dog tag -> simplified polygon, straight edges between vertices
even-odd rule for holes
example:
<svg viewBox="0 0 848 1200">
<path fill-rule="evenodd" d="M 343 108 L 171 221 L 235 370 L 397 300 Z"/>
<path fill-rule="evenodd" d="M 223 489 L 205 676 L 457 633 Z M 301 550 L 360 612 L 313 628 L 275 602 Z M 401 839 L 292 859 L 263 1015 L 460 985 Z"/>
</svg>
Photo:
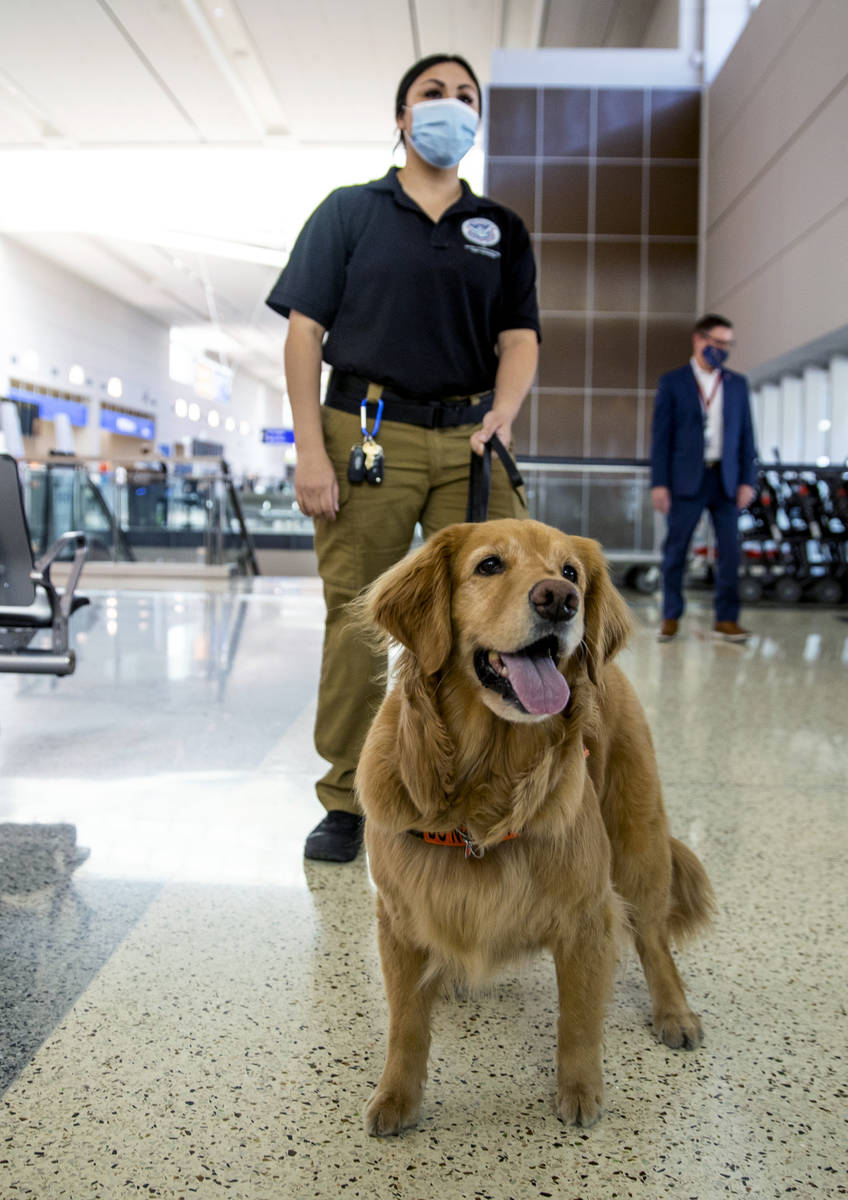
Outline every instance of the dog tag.
<svg viewBox="0 0 848 1200">
<path fill-rule="evenodd" d="M 362 483 L 366 478 L 366 458 L 364 449 L 362 445 L 356 445 L 351 448 L 347 473 L 348 481 L 352 483 Z"/>
</svg>

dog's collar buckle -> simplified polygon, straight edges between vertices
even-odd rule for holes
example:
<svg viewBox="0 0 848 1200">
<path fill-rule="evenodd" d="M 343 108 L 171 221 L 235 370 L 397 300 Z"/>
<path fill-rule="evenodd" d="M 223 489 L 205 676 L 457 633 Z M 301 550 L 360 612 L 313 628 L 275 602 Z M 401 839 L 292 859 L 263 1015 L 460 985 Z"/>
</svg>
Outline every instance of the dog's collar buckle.
<svg viewBox="0 0 848 1200">
<path fill-rule="evenodd" d="M 457 831 L 465 844 L 465 858 L 473 857 L 481 860 L 485 853 L 485 849 L 481 847 L 476 846 L 473 840 L 463 826 Z"/>
</svg>

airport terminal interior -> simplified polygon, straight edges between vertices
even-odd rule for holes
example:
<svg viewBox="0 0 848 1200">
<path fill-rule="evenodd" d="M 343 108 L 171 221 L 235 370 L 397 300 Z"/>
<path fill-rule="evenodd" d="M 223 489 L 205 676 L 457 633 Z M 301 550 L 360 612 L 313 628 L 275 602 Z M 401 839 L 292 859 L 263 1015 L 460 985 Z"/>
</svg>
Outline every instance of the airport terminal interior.
<svg viewBox="0 0 848 1200">
<path fill-rule="evenodd" d="M 460 11 L 445 0 L 291 3 L 287 0 L 72 0 L 0 0 L 0 178 L 0 282 L 0 1200 L 186 1199 L 611 1200 L 848 1195 L 845 992 L 848 582 L 848 172 L 843 147 L 848 115 L 848 5 L 836 0 L 481 0 Z M 548 952 L 504 969 L 489 986 L 440 997 L 418 1126 L 388 1139 L 367 1136 L 363 1115 L 386 1058 L 388 1016 L 377 943 L 376 892 L 365 850 L 345 865 L 305 859 L 304 839 L 322 815 L 314 784 L 327 767 L 313 745 L 325 612 L 310 521 L 295 502 L 293 420 L 281 358 L 287 323 L 264 305 L 304 220 L 331 187 L 382 176 L 391 164 L 396 80 L 417 57 L 450 48 L 476 64 L 484 89 L 484 129 L 461 174 L 523 217 L 537 261 L 542 333 L 539 370 L 513 432 L 531 517 L 601 542 L 634 624 L 619 661 L 648 715 L 671 831 L 704 862 L 717 898 L 713 924 L 674 956 L 705 1037 L 700 1048 L 672 1050 L 654 1035 L 647 987 L 635 949 L 623 947 L 603 1031 L 604 1115 L 589 1129 L 564 1125 L 556 1113 L 557 976 Z M 716 548 L 709 524 L 698 525 L 687 568 L 685 612 L 676 638 L 660 642 L 663 520 L 652 510 L 648 454 L 657 375 L 688 360 L 694 319 L 706 310 L 733 316 L 733 367 L 748 376 L 759 462 L 755 499 L 738 520 L 744 642 L 713 636 Z"/>
</svg>

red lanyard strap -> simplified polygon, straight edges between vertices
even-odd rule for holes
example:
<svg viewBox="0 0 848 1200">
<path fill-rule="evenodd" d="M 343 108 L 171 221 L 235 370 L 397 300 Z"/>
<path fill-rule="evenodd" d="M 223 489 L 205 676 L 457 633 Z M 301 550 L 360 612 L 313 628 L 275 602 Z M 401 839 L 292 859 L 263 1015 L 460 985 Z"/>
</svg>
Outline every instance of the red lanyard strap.
<svg viewBox="0 0 848 1200">
<path fill-rule="evenodd" d="M 705 414 L 709 413 L 710 407 L 717 393 L 719 387 L 722 381 L 722 375 L 720 369 L 716 374 L 716 378 L 708 398 L 704 393 L 701 387 L 700 382 L 696 376 L 696 384 Z"/>
</svg>

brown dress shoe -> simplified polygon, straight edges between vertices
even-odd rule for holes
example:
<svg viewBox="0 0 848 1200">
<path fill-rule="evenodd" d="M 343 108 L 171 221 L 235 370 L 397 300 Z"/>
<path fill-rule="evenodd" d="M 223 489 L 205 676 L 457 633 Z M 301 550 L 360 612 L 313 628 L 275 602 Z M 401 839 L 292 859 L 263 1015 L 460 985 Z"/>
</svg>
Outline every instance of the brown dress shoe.
<svg viewBox="0 0 848 1200">
<path fill-rule="evenodd" d="M 677 619 L 664 619 L 657 636 L 657 640 L 662 642 L 672 640 L 676 635 L 678 631 L 679 623 Z"/>
<path fill-rule="evenodd" d="M 725 621 L 715 623 L 713 630 L 713 636 L 722 640 L 732 642 L 744 642 L 750 635 L 751 632 L 741 627 L 734 621 Z"/>
</svg>

